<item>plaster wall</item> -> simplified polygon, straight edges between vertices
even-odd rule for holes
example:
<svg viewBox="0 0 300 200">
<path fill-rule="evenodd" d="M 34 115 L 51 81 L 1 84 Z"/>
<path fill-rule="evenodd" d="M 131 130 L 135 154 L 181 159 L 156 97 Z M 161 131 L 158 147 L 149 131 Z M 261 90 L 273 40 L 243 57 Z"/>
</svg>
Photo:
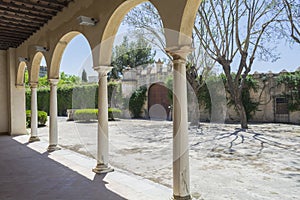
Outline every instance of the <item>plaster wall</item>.
<svg viewBox="0 0 300 200">
<path fill-rule="evenodd" d="M 9 111 L 9 133 L 12 135 L 26 134 L 27 133 L 26 128 L 26 123 L 25 102 L 25 90 L 24 86 L 20 86 L 16 87 L 16 49 L 9 49 L 7 52 L 8 77 L 8 86 L 9 102 L 10 102 L 8 106 Z"/>
<path fill-rule="evenodd" d="M 9 132 L 9 122 L 8 103 L 8 93 L 7 74 L 7 64 L 6 60 L 7 52 L 2 50 L 0 52 L 0 134 L 5 134 Z"/>
</svg>

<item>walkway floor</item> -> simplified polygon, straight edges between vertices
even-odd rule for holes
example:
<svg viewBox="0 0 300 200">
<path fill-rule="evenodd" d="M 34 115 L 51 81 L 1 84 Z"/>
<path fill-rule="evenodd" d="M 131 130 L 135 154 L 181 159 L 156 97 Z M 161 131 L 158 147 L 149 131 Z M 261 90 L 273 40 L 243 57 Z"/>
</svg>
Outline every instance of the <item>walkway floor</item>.
<svg viewBox="0 0 300 200">
<path fill-rule="evenodd" d="M 190 172 L 191 194 L 194 199 L 216 200 L 237 200 L 241 199 L 250 200 L 300 200 L 300 125 L 274 124 L 250 124 L 247 131 L 241 130 L 239 124 L 219 124 L 201 123 L 199 127 L 189 126 L 190 160 Z M 166 121 L 134 120 L 124 120 L 109 122 L 109 163 L 115 167 L 171 188 L 172 184 L 172 122 Z M 86 123 L 67 122 L 65 118 L 59 118 L 59 144 L 65 148 L 95 158 L 96 152 L 97 122 Z M 49 137 L 49 128 L 46 126 L 38 130 L 41 141 L 47 142 Z M 151 198 L 157 200 L 169 199 L 169 192 L 165 197 Z M 86 169 L 90 170 L 94 163 Z"/>
<path fill-rule="evenodd" d="M 0 136 L 0 199 L 3 200 L 55 200 L 72 200 L 80 199 L 89 200 L 120 200 L 127 199 L 150 200 L 169 199 L 172 194 L 172 190 L 164 186 L 160 185 L 138 176 L 117 169 L 113 172 L 105 175 L 96 175 L 90 170 L 96 165 L 95 160 L 69 150 L 63 149 L 49 154 L 46 150 L 47 146 L 46 142 L 42 141 L 29 144 L 27 143 L 29 135 L 12 137 L 8 136 Z"/>
</svg>

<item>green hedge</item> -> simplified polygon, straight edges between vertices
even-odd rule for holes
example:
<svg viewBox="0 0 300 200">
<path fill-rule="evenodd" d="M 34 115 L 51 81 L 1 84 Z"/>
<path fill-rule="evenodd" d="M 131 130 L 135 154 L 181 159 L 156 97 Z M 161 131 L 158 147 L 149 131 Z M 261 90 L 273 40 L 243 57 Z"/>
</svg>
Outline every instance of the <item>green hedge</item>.
<svg viewBox="0 0 300 200">
<path fill-rule="evenodd" d="M 86 121 L 97 120 L 98 118 L 98 109 L 79 109 L 74 112 L 74 120 L 77 121 Z M 122 111 L 116 108 L 108 108 L 108 116 L 109 120 L 115 120 L 115 118 L 120 116 L 121 112 Z"/>
<path fill-rule="evenodd" d="M 74 113 L 74 120 L 77 121 L 84 121 L 97 120 L 98 118 L 98 110 L 96 109 L 79 109 L 81 110 L 76 110 Z"/>
<path fill-rule="evenodd" d="M 80 85 L 76 86 L 70 85 L 65 85 L 58 87 L 57 91 L 58 115 L 61 116 L 67 116 L 67 109 L 77 109 L 94 108 L 98 108 L 98 84 L 88 84 L 86 85 Z M 45 87 L 43 88 L 38 88 L 37 94 L 38 102 L 38 110 L 43 110 L 49 114 L 50 98 L 50 88 Z M 120 83 L 112 82 L 113 83 L 108 83 L 108 87 L 109 105 L 113 107 L 116 106 L 111 104 L 111 101 L 115 103 L 115 96 L 119 96 L 121 93 L 120 87 Z M 31 93 L 30 89 L 26 89 L 26 109 L 29 110 L 31 109 Z"/>
<path fill-rule="evenodd" d="M 47 113 L 43 111 L 38 111 L 38 125 L 42 125 L 44 126 L 46 124 L 47 120 Z M 31 123 L 31 110 L 26 110 L 26 123 L 27 127 L 30 127 Z"/>
</svg>

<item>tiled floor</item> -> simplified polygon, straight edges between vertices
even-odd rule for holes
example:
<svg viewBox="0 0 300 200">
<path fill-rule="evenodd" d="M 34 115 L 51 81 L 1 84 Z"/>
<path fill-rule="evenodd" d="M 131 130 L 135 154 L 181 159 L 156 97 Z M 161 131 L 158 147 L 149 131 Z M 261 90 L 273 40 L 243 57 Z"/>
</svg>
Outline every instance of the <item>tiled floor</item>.
<svg viewBox="0 0 300 200">
<path fill-rule="evenodd" d="M 55 199 L 68 200 L 120 200 L 125 199 L 152 200 L 169 199 L 172 195 L 172 190 L 168 188 L 150 181 L 143 178 L 117 169 L 113 172 L 105 175 L 96 175 L 90 170 L 95 166 L 96 161 L 92 159 L 71 151 L 63 149 L 49 154 L 46 150 L 47 146 L 47 142 L 37 142 L 29 144 L 27 143 L 29 136 L 24 135 L 15 137 L 5 136 L 0 136 L 0 199 L 3 200 L 51 200 Z"/>
</svg>

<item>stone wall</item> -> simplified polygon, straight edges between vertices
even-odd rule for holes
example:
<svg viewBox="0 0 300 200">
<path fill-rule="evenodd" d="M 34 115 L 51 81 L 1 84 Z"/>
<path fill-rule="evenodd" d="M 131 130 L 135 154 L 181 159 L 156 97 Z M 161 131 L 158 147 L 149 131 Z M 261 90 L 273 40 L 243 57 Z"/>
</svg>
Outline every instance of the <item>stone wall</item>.
<svg viewBox="0 0 300 200">
<path fill-rule="evenodd" d="M 300 124 L 300 111 L 293 112 L 289 111 L 285 114 L 278 114 L 278 111 L 275 109 L 279 107 L 276 102 L 278 98 L 284 98 L 284 93 L 287 93 L 286 88 L 284 84 L 277 86 L 276 79 L 280 74 L 287 73 L 284 69 L 282 72 L 276 74 L 271 72 L 267 73 L 259 73 L 255 72 L 253 75 L 258 82 L 259 86 L 259 90 L 255 94 L 252 90 L 251 97 L 255 100 L 260 102 L 259 108 L 253 117 L 252 121 L 257 122 L 281 122 L 296 123 Z"/>
<path fill-rule="evenodd" d="M 270 72 L 268 73 L 261 73 L 255 72 L 252 76 L 258 81 L 258 92 L 251 91 L 251 98 L 255 101 L 261 102 L 257 110 L 253 115 L 251 122 L 274 122 L 295 123 L 300 124 L 300 111 L 293 112 L 289 112 L 286 114 L 276 114 L 276 99 L 281 97 L 286 91 L 285 85 L 277 86 L 276 77 L 283 73 L 287 72 L 284 70 L 278 74 Z M 168 77 L 172 76 L 172 66 L 164 64 L 160 61 L 159 61 L 152 65 L 141 66 L 135 69 L 127 69 L 124 73 L 122 81 L 122 93 L 124 97 L 130 97 L 133 91 L 142 85 L 146 85 L 148 90 L 153 83 L 165 83 Z M 200 121 L 211 121 L 211 116 L 207 110 L 201 107 L 199 112 L 195 112 L 198 110 L 199 106 L 193 95 L 191 88 L 187 88 L 189 92 L 188 103 L 189 121 L 195 121 L 195 119 L 200 119 Z M 226 117 L 224 117 L 226 122 L 239 122 L 239 116 L 233 106 L 227 105 L 226 112 Z M 148 110 L 146 101 L 144 108 L 145 112 Z M 126 117 L 130 117 L 128 109 L 126 112 Z M 143 113 L 146 118 L 148 113 Z"/>
<path fill-rule="evenodd" d="M 132 69 L 130 68 L 126 69 L 123 73 L 122 84 L 122 92 L 123 96 L 130 96 L 134 90 L 135 90 L 141 86 L 146 85 L 148 89 L 152 84 L 157 83 L 165 83 L 166 79 L 170 76 L 172 76 L 172 74 L 173 70 L 171 65 L 167 65 L 160 61 L 159 61 L 152 65 L 148 65 L 140 66 L 136 68 Z"/>
</svg>

